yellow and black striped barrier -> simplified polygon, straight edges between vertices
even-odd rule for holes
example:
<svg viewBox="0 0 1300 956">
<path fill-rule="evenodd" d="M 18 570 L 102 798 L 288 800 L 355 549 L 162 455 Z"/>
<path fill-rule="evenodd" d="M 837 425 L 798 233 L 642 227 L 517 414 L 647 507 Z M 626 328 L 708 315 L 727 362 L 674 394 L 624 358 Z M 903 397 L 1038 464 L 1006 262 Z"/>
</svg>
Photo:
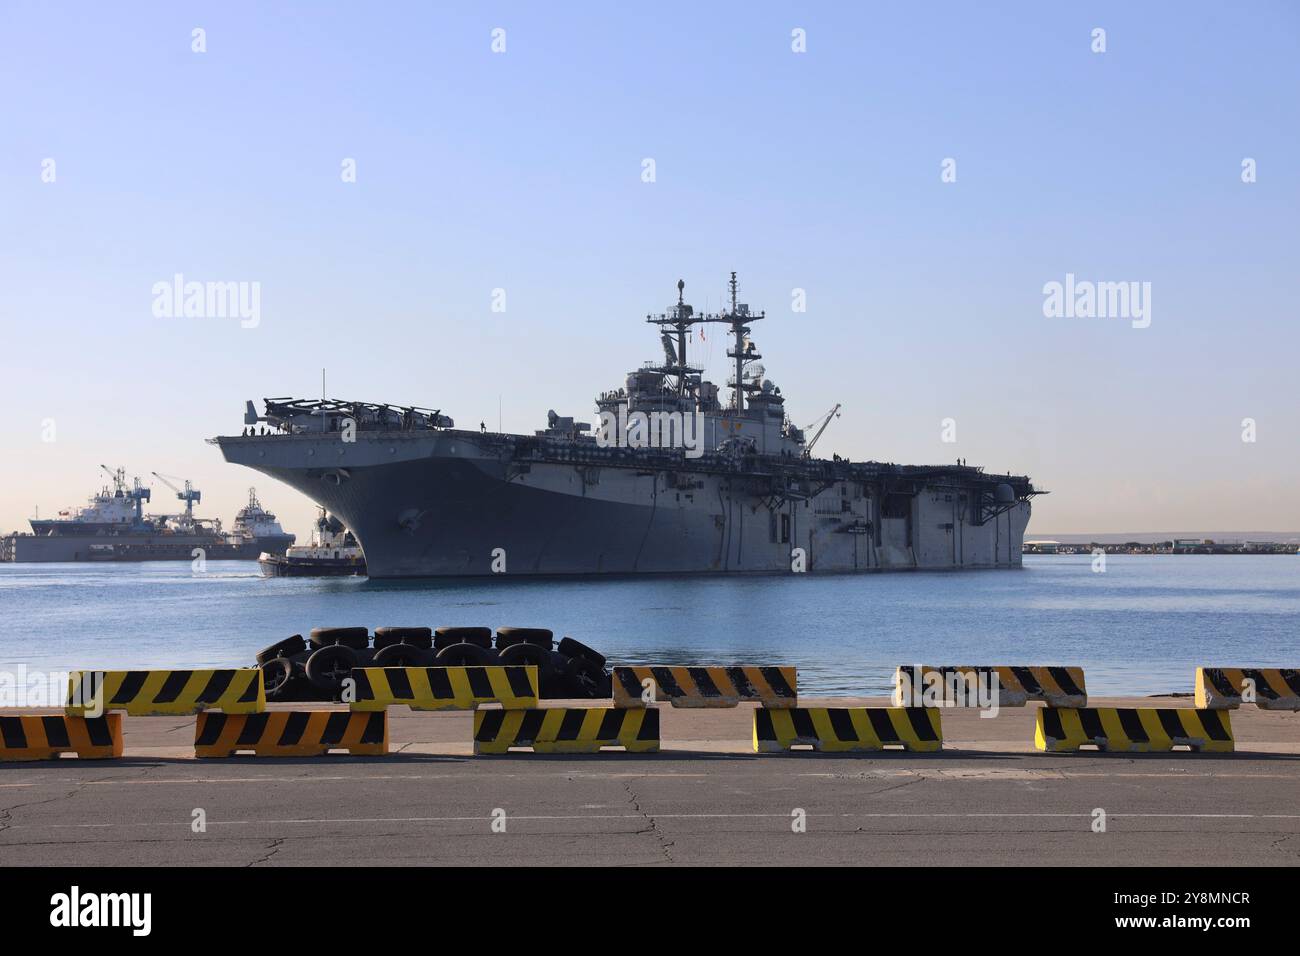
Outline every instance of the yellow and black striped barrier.
<svg viewBox="0 0 1300 956">
<path fill-rule="evenodd" d="M 1196 672 L 1195 703 L 1198 708 L 1225 709 L 1238 709 L 1244 701 L 1254 703 L 1260 709 L 1273 710 L 1300 711 L 1300 670 L 1285 668 L 1220 668 L 1198 667 Z"/>
<path fill-rule="evenodd" d="M 895 674 L 894 706 L 983 706 L 978 697 L 981 687 L 996 687 L 996 704 L 1000 707 L 1021 707 L 1030 700 L 1041 701 L 1053 707 L 1083 707 L 1088 703 L 1083 668 L 1074 666 L 899 666 Z"/>
<path fill-rule="evenodd" d="M 352 671 L 355 687 L 355 698 L 349 705 L 351 710 L 361 712 L 380 711 L 391 705 L 405 705 L 414 710 L 473 709 L 484 703 L 499 703 L 507 709 L 537 708 L 539 700 L 537 665 L 515 665 L 511 666 L 474 666 L 357 668 Z"/>
<path fill-rule="evenodd" d="M 640 708 L 645 706 L 647 690 L 653 694 L 653 700 L 669 702 L 674 707 L 690 708 L 735 707 L 741 701 L 757 701 L 769 708 L 788 708 L 796 706 L 796 668 L 772 666 L 617 666 L 612 669 L 613 699 L 616 707 Z"/>
<path fill-rule="evenodd" d="M 1225 753 L 1234 751 L 1234 741 L 1229 714 L 1220 710 L 1180 708 L 1116 708 L 1110 707 L 1057 709 L 1048 707 L 1038 710 L 1034 743 L 1038 750 L 1048 752 L 1078 751 L 1082 746 L 1092 745 L 1103 751 L 1136 752 L 1169 751 L 1178 746 L 1186 746 L 1197 752 Z"/>
<path fill-rule="evenodd" d="M 91 718 L 61 715 L 45 716 L 0 716 L 0 761 L 27 761 L 51 759 L 65 753 L 72 753 L 81 758 L 100 759 L 121 757 L 123 752 L 122 719 L 120 713 Z"/>
<path fill-rule="evenodd" d="M 909 751 L 930 752 L 941 750 L 942 729 L 939 709 L 918 707 L 852 707 L 848 708 L 799 707 L 776 710 L 761 708 L 754 710 L 753 741 L 755 753 L 788 751 L 797 746 L 811 746 L 814 750 L 827 752 L 876 751 L 897 746 Z"/>
<path fill-rule="evenodd" d="M 602 707 L 573 707 L 520 710 L 477 710 L 474 715 L 474 753 L 479 754 L 499 754 L 508 752 L 512 747 L 529 747 L 537 753 L 595 753 L 607 747 L 623 747 L 626 751 L 639 753 L 656 752 L 660 749 L 659 712 L 656 708 L 623 709 Z"/>
<path fill-rule="evenodd" d="M 237 715 L 203 712 L 198 715 L 195 731 L 195 757 L 230 757 L 239 752 L 251 752 L 259 756 L 318 756 L 333 750 L 346 750 L 353 755 L 383 755 L 388 753 L 388 724 L 386 712 L 364 713 L 321 711 L 282 711 Z"/>
<path fill-rule="evenodd" d="M 210 709 L 220 710 L 230 714 L 250 714 L 264 712 L 266 703 L 262 674 L 259 668 L 233 669 L 106 671 L 75 671 L 70 675 L 66 714 L 80 716 L 89 712 L 122 710 L 133 716 L 166 715 L 187 715 Z"/>
</svg>

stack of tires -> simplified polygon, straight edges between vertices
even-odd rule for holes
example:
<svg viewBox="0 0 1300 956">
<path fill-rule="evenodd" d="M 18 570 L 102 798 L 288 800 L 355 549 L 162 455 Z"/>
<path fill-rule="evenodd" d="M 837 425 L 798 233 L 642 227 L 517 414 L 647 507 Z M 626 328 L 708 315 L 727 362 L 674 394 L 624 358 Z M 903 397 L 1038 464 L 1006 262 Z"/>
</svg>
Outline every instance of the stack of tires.
<svg viewBox="0 0 1300 956">
<path fill-rule="evenodd" d="M 343 682 L 354 667 L 534 665 L 538 668 L 541 698 L 565 698 L 594 699 L 611 697 L 611 681 L 602 655 L 567 636 L 556 643 L 550 629 L 501 626 L 494 635 L 488 627 L 378 627 L 372 639 L 366 627 L 329 627 L 312 629 L 308 641 L 298 634 L 268 647 L 257 655 L 258 666 L 262 669 L 267 700 L 292 702 L 340 699 Z"/>
</svg>

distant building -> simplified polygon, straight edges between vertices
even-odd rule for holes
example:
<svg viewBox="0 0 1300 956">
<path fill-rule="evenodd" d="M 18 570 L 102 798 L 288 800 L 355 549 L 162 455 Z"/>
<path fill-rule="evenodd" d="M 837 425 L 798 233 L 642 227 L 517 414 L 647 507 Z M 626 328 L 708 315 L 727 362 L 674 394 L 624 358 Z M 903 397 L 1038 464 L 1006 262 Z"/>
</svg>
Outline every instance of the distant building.
<svg viewBox="0 0 1300 956">
<path fill-rule="evenodd" d="M 1025 541 L 1023 545 L 1023 553 L 1054 554 L 1058 553 L 1060 546 L 1060 542 L 1053 540 L 1034 540 L 1032 541 Z"/>
</svg>

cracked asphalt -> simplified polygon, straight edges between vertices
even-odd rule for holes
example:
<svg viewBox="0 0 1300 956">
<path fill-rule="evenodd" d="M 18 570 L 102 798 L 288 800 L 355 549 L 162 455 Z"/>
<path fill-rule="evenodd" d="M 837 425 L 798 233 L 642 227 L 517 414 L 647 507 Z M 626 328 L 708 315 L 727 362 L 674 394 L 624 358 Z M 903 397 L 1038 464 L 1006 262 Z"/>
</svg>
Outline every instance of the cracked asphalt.
<svg viewBox="0 0 1300 956">
<path fill-rule="evenodd" d="M 1241 866 L 1300 865 L 1300 715 L 1239 711 L 1233 715 L 1238 754 L 1042 755 L 1032 751 L 1033 709 L 1009 710 L 989 721 L 972 712 L 944 712 L 945 751 L 938 754 L 754 755 L 749 749 L 750 713 L 743 707 L 732 711 L 663 711 L 664 752 L 654 755 L 545 756 L 528 753 L 491 757 L 470 754 L 468 714 L 391 712 L 389 757 L 192 759 L 192 722 L 173 718 L 128 718 L 124 759 L 0 765 L 0 865 L 253 865 L 627 865 L 720 864 L 1019 865 L 1028 864 Z"/>
</svg>

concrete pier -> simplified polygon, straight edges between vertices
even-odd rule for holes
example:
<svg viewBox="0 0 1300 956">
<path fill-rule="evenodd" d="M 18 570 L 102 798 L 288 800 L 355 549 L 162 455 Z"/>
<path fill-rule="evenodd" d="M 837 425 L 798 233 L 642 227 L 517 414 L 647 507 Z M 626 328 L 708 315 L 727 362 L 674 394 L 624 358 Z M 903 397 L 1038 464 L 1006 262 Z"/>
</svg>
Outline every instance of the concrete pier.
<svg viewBox="0 0 1300 956">
<path fill-rule="evenodd" d="M 521 753 L 495 757 L 471 755 L 472 714 L 390 711 L 390 757 L 194 759 L 192 717 L 126 718 L 124 758 L 117 760 L 0 764 L 0 865 L 206 865 L 719 864 L 1021 865 L 1026 864 L 1267 866 L 1300 864 L 1300 715 L 1245 708 L 1232 712 L 1236 754 L 1038 754 L 1033 748 L 1033 705 L 985 719 L 972 710 L 943 710 L 944 750 L 936 754 L 753 754 L 750 708 L 696 711 L 661 708 L 663 751 L 657 755 L 603 754 L 573 757 Z M 1090 700 L 1095 706 L 1191 706 L 1185 697 Z M 806 706 L 885 705 L 884 699 L 803 700 Z M 1105 832 L 1094 832 L 1095 810 L 1105 811 Z M 195 832 L 196 815 L 204 819 L 207 832 Z"/>
</svg>

